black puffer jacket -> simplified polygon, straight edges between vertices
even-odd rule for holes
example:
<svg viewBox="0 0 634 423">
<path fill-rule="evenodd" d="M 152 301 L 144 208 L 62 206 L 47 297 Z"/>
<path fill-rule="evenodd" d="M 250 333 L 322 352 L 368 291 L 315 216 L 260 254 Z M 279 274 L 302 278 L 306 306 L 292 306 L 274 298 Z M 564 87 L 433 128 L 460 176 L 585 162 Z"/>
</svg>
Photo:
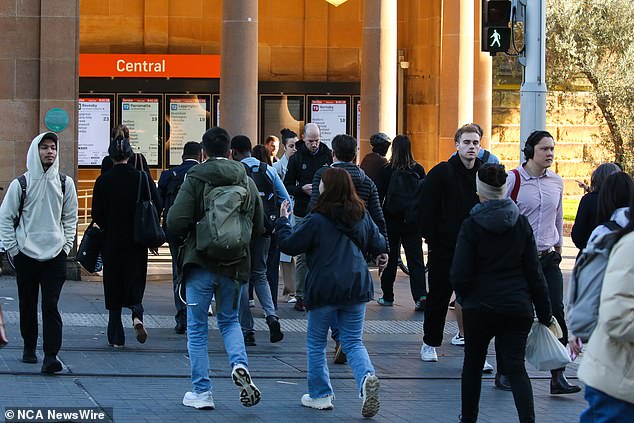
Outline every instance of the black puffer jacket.
<svg viewBox="0 0 634 423">
<path fill-rule="evenodd" d="M 373 181 L 366 175 L 364 171 L 354 164 L 347 162 L 339 162 L 331 165 L 331 167 L 341 168 L 347 171 L 350 175 L 355 187 L 357 194 L 365 204 L 367 210 L 373 221 L 378 227 L 382 235 L 387 237 L 386 224 L 383 212 L 381 207 L 377 188 Z M 319 186 L 322 174 L 328 167 L 322 167 L 316 172 L 312 182 L 312 192 L 308 208 L 308 210 L 312 209 L 319 196 Z"/>
<path fill-rule="evenodd" d="M 294 197 L 295 202 L 293 213 L 298 216 L 303 217 L 307 214 L 310 196 L 302 190 L 302 185 L 311 184 L 316 171 L 321 167 L 330 165 L 332 162 L 332 152 L 325 143 L 320 143 L 319 148 L 315 155 L 311 154 L 302 140 L 296 142 L 297 151 L 289 160 L 286 174 L 284 178 L 284 184 L 289 194 Z"/>
<path fill-rule="evenodd" d="M 480 202 L 476 193 L 475 176 L 482 163 L 479 159 L 476 159 L 473 169 L 467 169 L 457 155 L 452 157 L 446 162 L 442 162 L 432 168 L 425 178 L 422 186 L 421 201 L 421 223 L 422 235 L 431 248 L 439 248 L 450 251 L 454 250 L 458 234 L 463 221 L 467 217 L 473 206 Z"/>
<path fill-rule="evenodd" d="M 548 289 L 539 262 L 532 230 L 527 218 L 519 213 L 519 209 L 511 199 L 489 201 L 475 206 L 461 228 L 450 273 L 450 280 L 463 309 L 476 309 L 520 317 L 532 317 L 534 303 L 538 319 L 544 323 L 550 322 L 551 310 Z"/>
</svg>

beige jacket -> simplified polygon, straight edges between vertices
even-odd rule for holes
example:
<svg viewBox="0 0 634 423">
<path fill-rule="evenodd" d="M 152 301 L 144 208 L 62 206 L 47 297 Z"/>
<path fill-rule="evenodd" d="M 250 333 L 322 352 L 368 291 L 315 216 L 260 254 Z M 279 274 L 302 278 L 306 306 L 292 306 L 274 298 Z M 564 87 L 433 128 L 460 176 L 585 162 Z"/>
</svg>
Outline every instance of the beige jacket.
<svg viewBox="0 0 634 423">
<path fill-rule="evenodd" d="M 578 374 L 579 378 L 588 385 L 618 399 L 634 404 L 634 262 L 632 254 L 634 250 L 634 231 L 623 237 L 613 248 L 609 260 L 606 271 L 601 294 L 598 323 L 588 343 Z"/>
</svg>

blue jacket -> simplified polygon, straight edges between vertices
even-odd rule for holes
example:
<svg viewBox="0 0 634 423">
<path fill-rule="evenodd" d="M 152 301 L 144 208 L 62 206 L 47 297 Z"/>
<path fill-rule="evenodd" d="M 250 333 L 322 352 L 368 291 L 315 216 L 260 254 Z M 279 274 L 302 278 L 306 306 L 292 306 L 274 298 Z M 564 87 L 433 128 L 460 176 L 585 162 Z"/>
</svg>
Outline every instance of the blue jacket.
<svg viewBox="0 0 634 423">
<path fill-rule="evenodd" d="M 187 173 L 193 166 L 199 164 L 198 161 L 191 159 L 187 159 L 177 166 L 173 168 L 165 170 L 160 175 L 158 183 L 158 192 L 164 205 L 165 203 L 169 181 L 173 174 L 179 175 Z"/>
<path fill-rule="evenodd" d="M 308 271 L 303 300 L 307 310 L 326 305 L 343 305 L 367 302 L 374 298 L 373 283 L 364 255 L 366 251 L 374 255 L 387 252 L 387 243 L 366 211 L 364 217 L 352 227 L 341 222 L 333 221 L 324 215 L 317 213 L 310 213 L 295 228 L 291 228 L 287 218 L 277 219 L 276 226 L 279 245 L 282 252 L 291 256 L 306 252 Z"/>
</svg>

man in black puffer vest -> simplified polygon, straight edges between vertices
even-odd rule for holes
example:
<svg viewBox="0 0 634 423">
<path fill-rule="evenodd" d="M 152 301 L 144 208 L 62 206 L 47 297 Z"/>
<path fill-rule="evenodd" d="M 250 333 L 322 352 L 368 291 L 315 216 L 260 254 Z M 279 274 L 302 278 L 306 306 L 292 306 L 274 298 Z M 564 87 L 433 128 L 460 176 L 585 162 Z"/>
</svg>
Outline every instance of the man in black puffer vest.
<svg viewBox="0 0 634 423">
<path fill-rule="evenodd" d="M 303 139 L 296 143 L 297 152 L 289 160 L 286 174 L 284 178 L 284 184 L 289 194 L 294 197 L 294 205 L 293 212 L 295 224 L 299 224 L 309 211 L 308 206 L 312 189 L 312 183 L 315 172 L 323 166 L 329 166 L 332 162 L 331 151 L 326 144 L 320 142 L 320 130 L 316 123 L 309 123 L 305 125 Z M 296 272 L 296 297 L 295 310 L 304 311 L 303 300 L 303 293 L 307 271 L 305 254 L 297 255 Z"/>
</svg>

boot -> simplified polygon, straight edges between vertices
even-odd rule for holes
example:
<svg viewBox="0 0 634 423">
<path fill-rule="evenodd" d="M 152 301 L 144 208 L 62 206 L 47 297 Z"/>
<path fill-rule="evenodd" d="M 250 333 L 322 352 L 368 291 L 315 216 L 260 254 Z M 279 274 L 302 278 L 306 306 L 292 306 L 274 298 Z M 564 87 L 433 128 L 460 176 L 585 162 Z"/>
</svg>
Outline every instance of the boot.
<svg viewBox="0 0 634 423">
<path fill-rule="evenodd" d="M 36 348 L 24 347 L 23 352 L 22 362 L 26 363 L 33 364 L 37 363 Z"/>
<path fill-rule="evenodd" d="M 507 376 L 503 374 L 499 373 L 496 373 L 495 378 L 495 387 L 502 390 L 507 391 L 511 391 L 511 386 Z"/>
<path fill-rule="evenodd" d="M 550 394 L 569 394 L 576 393 L 581 391 L 581 387 L 574 385 L 570 384 L 567 380 L 564 374 L 564 369 L 551 370 Z"/>
</svg>

